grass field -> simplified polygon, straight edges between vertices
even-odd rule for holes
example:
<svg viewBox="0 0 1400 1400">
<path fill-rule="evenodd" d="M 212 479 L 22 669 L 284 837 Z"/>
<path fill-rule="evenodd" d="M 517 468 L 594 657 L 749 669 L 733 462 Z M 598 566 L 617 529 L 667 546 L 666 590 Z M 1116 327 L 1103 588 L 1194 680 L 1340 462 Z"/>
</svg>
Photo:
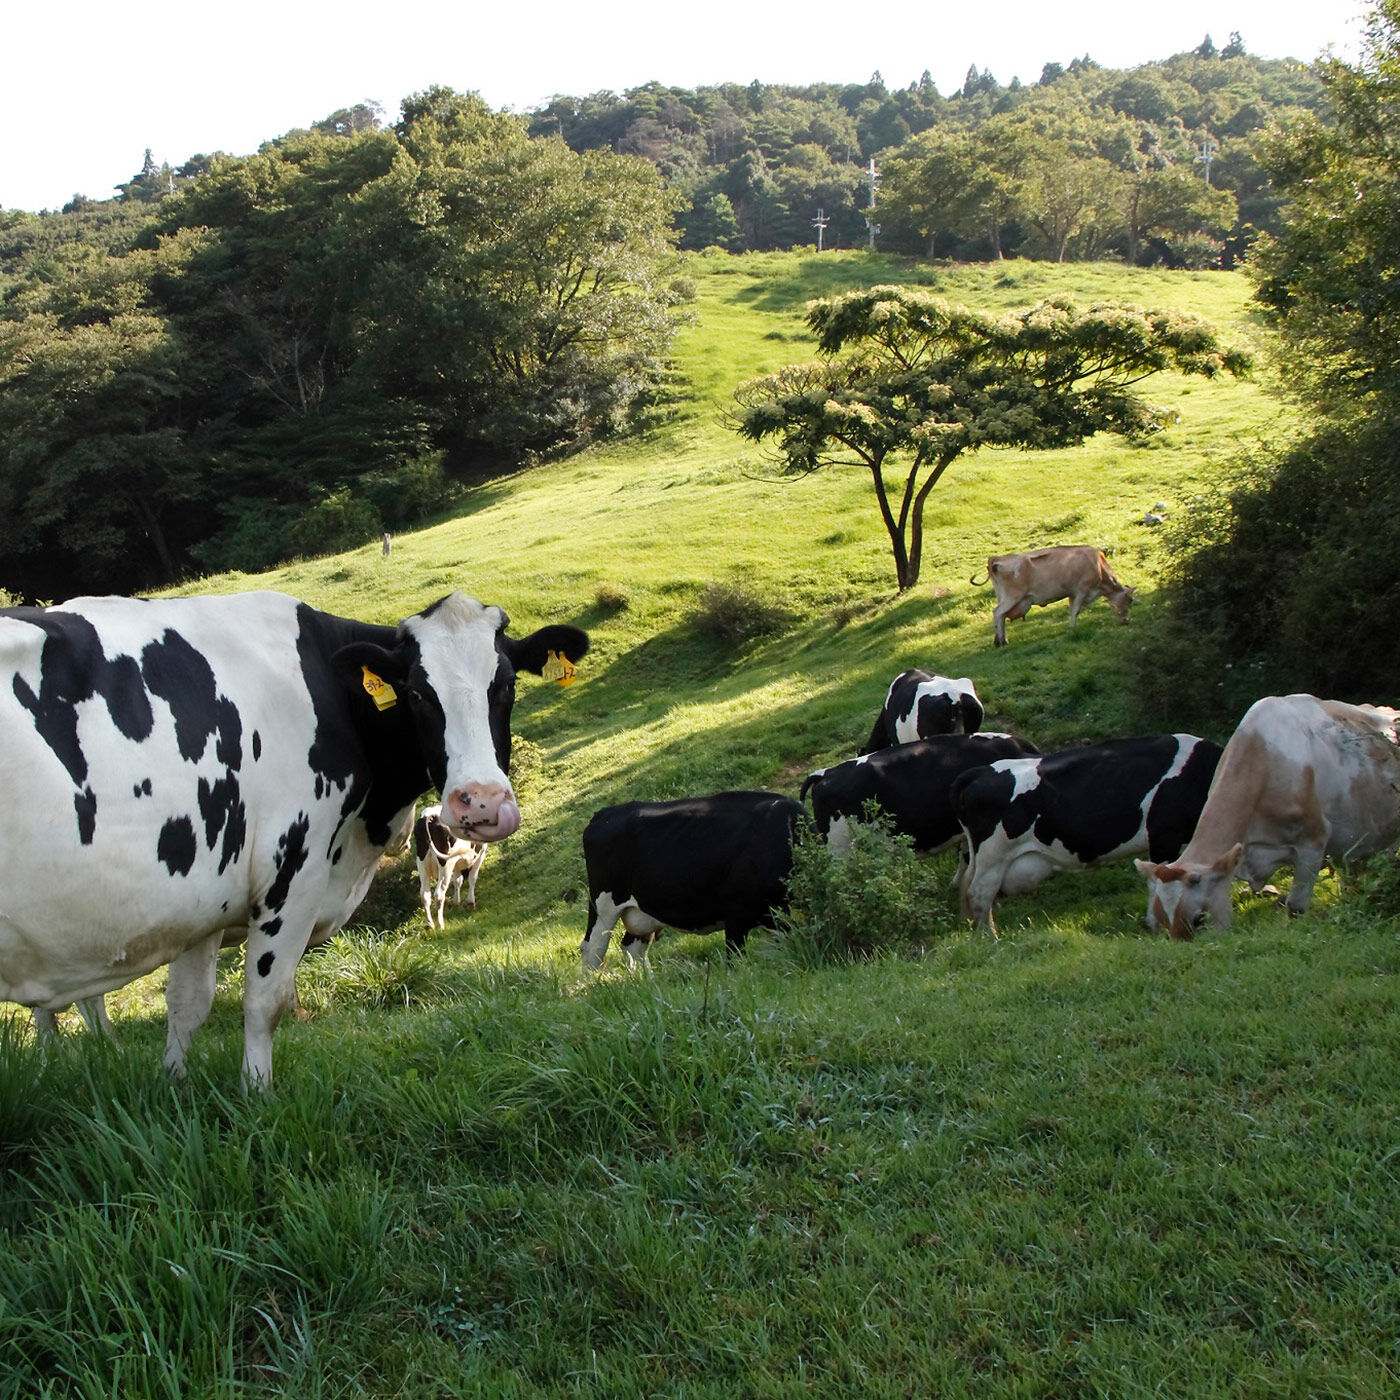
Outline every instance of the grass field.
<svg viewBox="0 0 1400 1400">
<path fill-rule="evenodd" d="M 676 400 L 648 437 L 476 489 L 449 520 L 379 546 L 200 588 L 275 586 L 342 614 L 391 622 L 456 587 L 508 609 L 516 632 L 560 620 L 588 626 L 595 646 L 568 690 L 522 681 L 515 719 L 523 829 L 485 862 L 475 914 L 452 910 L 444 934 L 424 935 L 407 864 L 385 870 L 351 931 L 303 963 L 299 989 L 313 1017 L 278 1031 L 276 1092 L 246 1101 L 237 1090 L 239 966 L 230 954 L 186 1084 L 164 1082 L 159 974 L 114 995 L 115 1046 L 77 1032 L 41 1053 L 18 1016 L 0 1031 L 0 1396 L 937 1395 L 1389 1396 L 1398 1388 L 1396 989 L 1400 880 L 1385 862 L 1290 924 L 1266 900 L 1244 900 L 1234 929 L 1181 946 L 1142 932 L 1143 890 L 1131 870 L 1101 870 L 1002 905 L 999 942 L 961 927 L 948 892 L 876 962 L 800 970 L 767 938 L 731 961 L 715 936 L 664 936 L 647 971 L 582 975 L 582 823 L 603 803 L 752 785 L 794 792 L 809 768 L 855 751 L 893 674 L 911 664 L 974 678 L 990 718 L 1046 746 L 1174 723 L 1141 711 L 1133 677 L 1150 664 L 1159 536 L 1138 522 L 1160 500 L 1175 514 L 1244 447 L 1287 431 L 1287 414 L 1259 383 L 1163 381 L 1151 393 L 1182 418 L 1146 448 L 1108 439 L 1053 455 L 990 452 L 957 462 L 930 504 L 923 580 L 901 598 L 866 479 L 835 470 L 777 483 L 723 421 L 736 382 L 811 353 L 800 320 L 808 297 L 880 281 L 922 281 L 954 300 L 1009 310 L 1052 292 L 1186 306 L 1246 343 L 1256 335 L 1240 276 L 1025 264 L 955 268 L 829 253 L 692 260 L 697 300 L 678 344 Z M 990 594 L 967 583 L 988 553 L 1056 541 L 1101 543 L 1140 598 L 1128 628 L 1096 606 L 1070 635 L 1063 605 L 1035 612 L 992 650 Z M 719 585 L 772 627 L 738 644 L 704 626 Z"/>
</svg>

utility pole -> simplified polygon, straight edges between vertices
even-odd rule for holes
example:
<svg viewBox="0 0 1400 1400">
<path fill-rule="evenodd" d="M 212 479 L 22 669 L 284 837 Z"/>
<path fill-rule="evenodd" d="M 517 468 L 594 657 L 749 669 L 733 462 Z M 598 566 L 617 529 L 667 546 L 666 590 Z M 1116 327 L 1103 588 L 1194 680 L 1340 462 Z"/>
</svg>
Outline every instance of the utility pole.
<svg viewBox="0 0 1400 1400">
<path fill-rule="evenodd" d="M 1208 134 L 1203 137 L 1200 149 L 1200 153 L 1197 158 L 1203 166 L 1206 185 L 1210 185 L 1210 166 L 1219 147 Z"/>
<path fill-rule="evenodd" d="M 867 178 L 869 194 L 866 221 L 869 237 L 868 246 L 870 250 L 874 251 L 876 235 L 881 231 L 879 226 L 874 219 L 874 214 L 876 203 L 876 194 L 880 176 L 872 156 L 869 161 Z"/>
<path fill-rule="evenodd" d="M 825 228 L 830 220 L 825 216 L 823 208 L 819 207 L 816 218 L 811 222 L 817 230 L 817 250 L 820 254 L 823 249 L 823 237 Z"/>
</svg>

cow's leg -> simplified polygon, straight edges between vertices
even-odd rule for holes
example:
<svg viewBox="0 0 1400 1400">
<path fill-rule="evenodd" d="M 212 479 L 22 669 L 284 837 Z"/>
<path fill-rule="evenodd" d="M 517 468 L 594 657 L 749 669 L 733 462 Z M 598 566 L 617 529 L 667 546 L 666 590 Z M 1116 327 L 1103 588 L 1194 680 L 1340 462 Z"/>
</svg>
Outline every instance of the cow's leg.
<svg viewBox="0 0 1400 1400">
<path fill-rule="evenodd" d="M 58 1026 L 55 1011 L 47 1008 L 37 1008 L 32 1008 L 32 1016 L 38 1038 L 45 1041 L 56 1038 L 58 1034 Z"/>
<path fill-rule="evenodd" d="M 831 850 L 844 852 L 850 850 L 852 843 L 852 819 L 843 815 L 832 818 L 826 834 L 826 843 Z"/>
<path fill-rule="evenodd" d="M 591 970 L 600 968 L 606 955 L 613 929 L 622 913 L 623 901 L 617 901 L 609 892 L 599 891 L 595 893 L 591 891 L 588 912 L 586 930 L 580 948 L 581 959 L 585 968 Z"/>
<path fill-rule="evenodd" d="M 1077 626 L 1077 619 L 1082 609 L 1099 596 L 1098 592 L 1093 589 L 1086 593 L 1076 593 L 1070 596 L 1069 625 L 1072 630 Z"/>
<path fill-rule="evenodd" d="M 252 924 L 244 951 L 244 1038 L 243 1081 L 245 1088 L 267 1088 L 272 1084 L 272 1035 L 283 1013 L 296 1003 L 295 973 L 315 926 L 317 912 L 325 886 L 303 878 L 300 882 L 294 879 L 287 899 L 271 920 L 265 916 Z"/>
<path fill-rule="evenodd" d="M 451 882 L 448 868 L 444 866 L 440 871 L 434 892 L 436 923 L 437 929 L 445 929 L 445 904 L 449 886 Z"/>
<path fill-rule="evenodd" d="M 659 921 L 646 914 L 634 903 L 621 909 L 621 917 L 625 931 L 621 946 L 634 967 L 645 964 L 647 955 L 662 926 Z"/>
<path fill-rule="evenodd" d="M 1021 600 L 998 602 L 994 612 L 995 634 L 994 645 L 1003 646 L 1007 644 L 1005 629 L 1006 622 L 1022 619 L 1030 609 L 1031 603 L 1026 598 Z"/>
<path fill-rule="evenodd" d="M 727 954 L 738 954 L 743 952 L 749 933 L 760 924 L 762 918 L 747 914 L 741 914 L 725 921 L 725 941 Z"/>
<path fill-rule="evenodd" d="M 112 1027 L 106 1008 L 105 996 L 99 996 L 83 999 L 77 1004 L 79 1012 L 89 1030 L 95 1033 L 111 1033 Z"/>
<path fill-rule="evenodd" d="M 469 907 L 473 909 L 476 907 L 476 897 L 475 893 L 478 876 L 484 859 L 482 854 L 468 862 L 467 869 L 467 880 L 468 902 Z"/>
<path fill-rule="evenodd" d="M 185 1053 L 195 1032 L 207 1017 L 213 1001 L 217 982 L 217 957 L 222 943 L 223 931 L 219 930 L 192 946 L 169 964 L 166 991 L 167 1013 L 167 1043 L 164 1062 L 171 1074 L 180 1079 L 185 1075 Z"/>
<path fill-rule="evenodd" d="M 436 866 L 429 867 L 428 863 L 421 861 L 418 865 L 418 871 L 420 886 L 420 895 L 429 932 L 434 929 L 434 923 L 431 905 L 432 895 L 436 885 Z"/>
<path fill-rule="evenodd" d="M 985 851 L 979 851 L 968 864 L 960 889 L 960 905 L 963 917 L 986 928 L 995 935 L 996 931 L 992 908 L 1000 891 L 1002 862 L 989 858 Z"/>
</svg>

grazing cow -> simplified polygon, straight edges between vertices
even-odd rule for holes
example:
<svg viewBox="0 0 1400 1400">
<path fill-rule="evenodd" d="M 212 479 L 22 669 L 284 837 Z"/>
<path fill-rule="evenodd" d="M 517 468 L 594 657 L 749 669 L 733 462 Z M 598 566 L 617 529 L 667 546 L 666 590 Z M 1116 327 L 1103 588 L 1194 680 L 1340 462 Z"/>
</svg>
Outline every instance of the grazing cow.
<svg viewBox="0 0 1400 1400">
<path fill-rule="evenodd" d="M 1148 922 L 1184 940 L 1208 917 L 1216 928 L 1228 927 L 1232 916 L 1231 885 L 1238 878 L 1258 893 L 1280 865 L 1293 865 L 1294 879 L 1285 904 L 1292 914 L 1307 909 L 1322 862 L 1364 857 L 1393 845 L 1400 834 L 1400 711 L 1296 695 L 1263 697 L 1248 710 L 1226 747 L 1192 839 L 1176 861 L 1135 861 L 1148 884 Z"/>
<path fill-rule="evenodd" d="M 213 1001 L 218 951 L 226 936 L 246 938 L 243 1077 L 250 1084 L 270 1083 L 272 1027 L 293 997 L 295 968 L 305 947 L 338 931 L 364 895 L 386 845 L 406 832 L 418 794 L 436 785 L 451 829 L 483 842 L 507 838 L 521 821 L 508 776 L 515 671 L 541 671 L 551 652 L 582 656 L 588 638 L 574 627 L 549 627 L 520 640 L 507 637 L 505 613 L 454 593 L 392 628 L 340 619 L 276 593 L 158 601 L 85 597 L 57 607 L 0 610 L 0 714 L 11 812 L 0 840 L 0 997 L 46 1011 L 101 994 L 168 963 L 166 1065 L 181 1074 L 186 1048 Z"/>
<path fill-rule="evenodd" d="M 869 739 L 859 753 L 865 755 L 896 745 L 950 733 L 974 734 L 979 730 L 985 713 L 969 678 L 950 679 L 917 669 L 903 671 L 892 683 Z"/>
<path fill-rule="evenodd" d="M 662 925 L 696 932 L 722 924 L 728 949 L 738 952 L 753 928 L 772 927 L 773 913 L 786 905 L 795 827 L 804 809 L 790 798 L 768 792 L 734 791 L 673 801 L 625 803 L 597 810 L 582 833 L 589 888 L 588 922 L 580 950 L 585 968 L 597 969 L 603 962 L 614 926 L 620 918 L 625 929 L 621 945 L 634 963 L 642 961 Z"/>
<path fill-rule="evenodd" d="M 962 878 L 962 914 L 994 930 L 993 906 L 999 896 L 1029 893 L 1056 870 L 1078 870 L 1147 853 L 1156 861 L 1177 857 L 1194 830 L 1222 751 L 1220 746 L 1187 733 L 1111 740 L 1040 757 L 1001 760 L 960 776 L 953 785 L 952 802 L 968 843 L 968 866 Z"/>
<path fill-rule="evenodd" d="M 803 784 L 800 795 L 804 800 L 810 791 L 815 826 L 819 834 L 838 849 L 850 846 L 850 823 L 864 818 L 866 804 L 873 799 L 890 818 L 896 830 L 911 837 L 916 850 L 938 850 L 962 835 L 951 801 L 952 782 L 962 773 L 1000 759 L 1037 754 L 1035 746 L 1012 735 L 985 733 L 973 735 L 945 735 L 889 748 L 812 773 Z"/>
<path fill-rule="evenodd" d="M 453 889 L 457 903 L 461 903 L 461 889 L 464 877 L 467 881 L 469 907 L 476 908 L 475 891 L 477 880 L 487 849 L 485 843 L 458 836 L 442 821 L 440 804 L 424 808 L 415 821 L 412 838 L 422 901 L 429 929 L 445 927 L 444 908 L 449 886 Z"/>
<path fill-rule="evenodd" d="M 1084 606 L 1101 596 L 1113 607 L 1121 622 L 1126 623 L 1135 591 L 1122 585 L 1116 578 L 1102 550 L 1089 545 L 1051 546 L 1030 552 L 991 556 L 987 562 L 988 575 L 997 596 L 994 614 L 996 647 L 1006 645 L 1005 622 L 1023 618 L 1034 605 L 1044 605 L 1066 598 L 1070 600 L 1069 623 L 1073 629 Z M 969 581 L 979 587 L 974 575 Z"/>
</svg>

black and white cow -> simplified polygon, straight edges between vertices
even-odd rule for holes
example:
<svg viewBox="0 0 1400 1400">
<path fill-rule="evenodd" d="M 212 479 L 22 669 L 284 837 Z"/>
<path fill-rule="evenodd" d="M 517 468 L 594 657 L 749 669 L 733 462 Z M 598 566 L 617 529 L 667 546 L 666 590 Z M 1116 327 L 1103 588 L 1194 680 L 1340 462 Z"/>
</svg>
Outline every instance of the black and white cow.
<svg viewBox="0 0 1400 1400">
<path fill-rule="evenodd" d="M 634 963 L 642 961 L 662 925 L 698 932 L 722 924 L 728 949 L 738 951 L 753 928 L 772 926 L 773 912 L 786 904 L 795 826 L 805 811 L 791 798 L 762 791 L 732 791 L 666 802 L 629 802 L 597 810 L 582 833 L 589 888 L 588 920 L 580 951 L 585 968 L 600 968 L 619 917 L 624 924 L 623 948 Z"/>
<path fill-rule="evenodd" d="M 1040 757 L 1002 760 L 958 779 L 953 788 L 953 804 L 968 842 L 968 865 L 961 882 L 963 916 L 994 929 L 993 908 L 998 896 L 1028 893 L 1055 871 L 1083 869 L 1148 853 L 1154 861 L 1173 860 L 1192 837 L 1222 751 L 1219 745 L 1186 733 L 1110 740 Z"/>
<path fill-rule="evenodd" d="M 482 842 L 507 838 L 521 821 L 508 776 L 511 710 L 517 669 L 540 671 L 553 650 L 577 659 L 588 639 L 575 627 L 548 627 L 518 641 L 507 636 L 505 613 L 454 593 L 393 628 L 337 618 L 278 593 L 156 601 L 84 597 L 54 608 L 0 610 L 0 728 L 9 811 L 0 841 L 0 997 L 44 1011 L 96 996 L 168 963 L 166 1064 L 180 1074 L 190 1037 L 208 1013 L 215 987 L 216 955 L 227 933 L 245 938 L 244 1080 L 270 1083 L 272 1027 L 293 996 L 296 963 L 309 942 L 334 934 L 363 898 L 385 846 L 406 835 L 416 797 L 436 785 L 451 828 Z"/>
<path fill-rule="evenodd" d="M 428 928 L 445 928 L 444 908 L 449 886 L 453 889 L 457 903 L 461 903 L 461 890 L 464 879 L 468 882 L 468 907 L 476 908 L 475 889 L 487 848 L 486 843 L 455 835 L 442 819 L 440 804 L 423 808 L 414 823 L 412 841 L 424 910 Z"/>
<path fill-rule="evenodd" d="M 949 796 L 954 780 L 968 769 L 981 767 L 997 759 L 1035 754 L 1039 751 L 1029 742 L 1007 734 L 991 733 L 971 735 L 946 735 L 895 746 L 812 773 L 803 784 L 800 795 L 804 800 L 810 794 L 816 831 L 837 849 L 850 845 L 850 823 L 863 820 L 867 803 L 873 799 L 891 820 L 895 830 L 911 837 L 916 850 L 934 851 L 948 845 L 962 834 Z"/>
<path fill-rule="evenodd" d="M 891 684 L 869 739 L 859 751 L 861 755 L 871 754 L 892 746 L 945 734 L 974 734 L 980 729 L 985 711 L 969 678 L 950 679 L 918 669 L 909 669 L 897 676 Z"/>
</svg>

